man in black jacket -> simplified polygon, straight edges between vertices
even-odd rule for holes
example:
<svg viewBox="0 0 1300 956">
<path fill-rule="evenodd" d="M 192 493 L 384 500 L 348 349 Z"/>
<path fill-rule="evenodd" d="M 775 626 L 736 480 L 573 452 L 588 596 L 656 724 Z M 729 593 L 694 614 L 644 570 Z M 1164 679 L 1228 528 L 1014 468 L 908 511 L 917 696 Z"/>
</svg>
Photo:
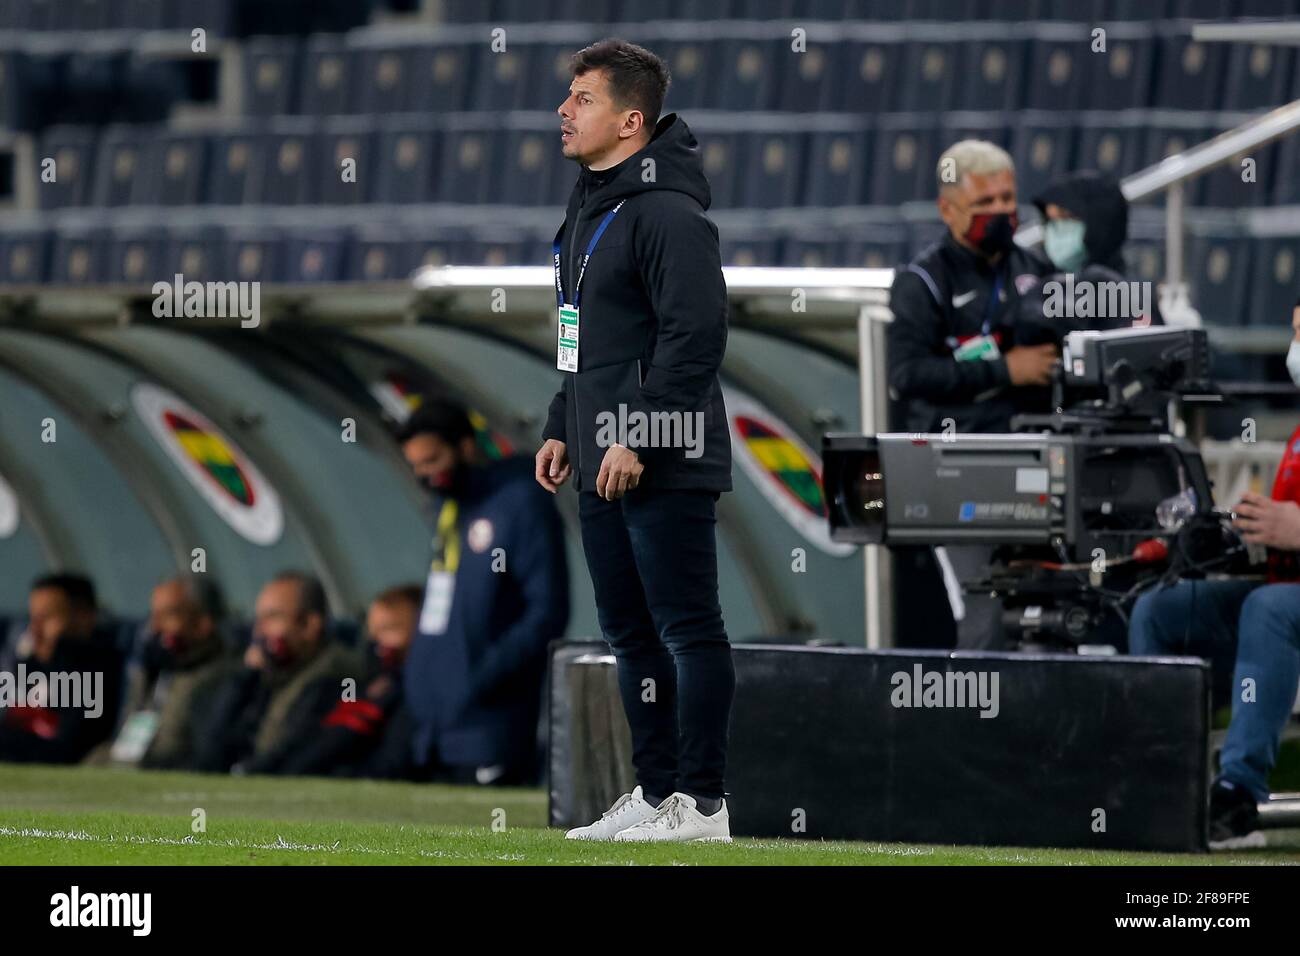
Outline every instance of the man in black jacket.
<svg viewBox="0 0 1300 956">
<path fill-rule="evenodd" d="M 637 840 L 730 840 L 723 781 L 734 672 L 718 600 L 714 507 L 720 493 L 731 489 L 729 432 L 718 377 L 727 338 L 727 301 L 716 228 L 705 214 L 711 197 L 695 136 L 674 113 L 658 119 L 670 77 L 662 61 L 650 52 L 621 40 L 604 40 L 574 55 L 570 95 L 559 108 L 563 154 L 582 166 L 553 250 L 559 316 L 556 366 L 566 374 L 550 408 L 536 464 L 536 480 L 553 493 L 572 473 L 579 495 L 582 535 L 603 633 L 617 658 L 620 691 L 630 726 L 638 785 L 592 825 L 569 831 L 569 838 Z"/>
<path fill-rule="evenodd" d="M 1058 352 L 1056 344 L 1019 345 L 1014 334 L 1020 300 L 1050 269 L 1049 264 L 1012 241 L 1018 223 L 1015 173 L 1011 158 L 1000 147 L 982 140 L 964 140 L 948 148 L 937 163 L 938 207 L 947 230 L 944 236 L 897 272 L 891 292 L 892 321 L 887 332 L 890 389 L 904 403 L 905 430 L 930 433 L 1009 432 L 1011 417 L 1020 412 L 1048 412 L 1049 384 Z M 957 623 L 958 648 L 1006 648 L 999 602 L 985 596 L 961 595 L 959 581 L 979 577 L 987 569 L 991 548 L 965 545 L 937 551 Z"/>
</svg>

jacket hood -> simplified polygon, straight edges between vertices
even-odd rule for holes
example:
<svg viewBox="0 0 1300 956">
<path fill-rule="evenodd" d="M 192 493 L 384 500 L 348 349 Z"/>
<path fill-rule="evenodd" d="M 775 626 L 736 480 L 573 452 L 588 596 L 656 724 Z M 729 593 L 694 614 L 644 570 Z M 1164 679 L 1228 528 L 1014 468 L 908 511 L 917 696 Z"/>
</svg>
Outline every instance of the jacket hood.
<svg viewBox="0 0 1300 956">
<path fill-rule="evenodd" d="M 586 186 L 589 195 L 598 198 L 602 206 L 639 193 L 655 190 L 672 190 L 690 195 L 707 211 L 711 202 L 711 193 L 703 168 L 702 155 L 698 142 L 685 122 L 672 112 L 659 119 L 649 144 L 615 166 L 597 171 L 583 166 L 579 182 Z M 646 158 L 654 159 L 654 176 L 649 182 L 643 174 Z"/>
<path fill-rule="evenodd" d="M 1123 273 L 1125 269 L 1121 249 L 1127 235 L 1128 203 L 1116 181 L 1095 172 L 1084 172 L 1061 179 L 1050 185 L 1033 201 L 1046 221 L 1045 207 L 1049 204 L 1060 205 L 1085 224 L 1084 243 L 1089 263 L 1099 264 Z"/>
</svg>

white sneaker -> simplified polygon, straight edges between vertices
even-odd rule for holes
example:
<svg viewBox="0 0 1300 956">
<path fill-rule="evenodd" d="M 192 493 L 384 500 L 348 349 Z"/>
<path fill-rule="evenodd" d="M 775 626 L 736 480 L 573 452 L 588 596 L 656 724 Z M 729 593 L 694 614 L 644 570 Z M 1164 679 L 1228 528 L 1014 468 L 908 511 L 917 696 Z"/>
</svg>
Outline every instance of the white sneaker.
<svg viewBox="0 0 1300 956">
<path fill-rule="evenodd" d="M 642 787 L 638 785 L 630 794 L 624 794 L 596 821 L 589 825 L 568 830 L 565 835 L 566 839 L 593 840 L 613 840 L 618 832 L 649 818 L 656 813 L 656 807 L 644 799 Z"/>
<path fill-rule="evenodd" d="M 697 809 L 696 799 L 687 794 L 676 791 L 663 802 L 651 817 L 618 833 L 614 838 L 617 842 L 682 842 L 693 841 L 732 842 L 729 830 L 729 817 L 725 799 L 716 813 L 707 817 Z"/>
</svg>

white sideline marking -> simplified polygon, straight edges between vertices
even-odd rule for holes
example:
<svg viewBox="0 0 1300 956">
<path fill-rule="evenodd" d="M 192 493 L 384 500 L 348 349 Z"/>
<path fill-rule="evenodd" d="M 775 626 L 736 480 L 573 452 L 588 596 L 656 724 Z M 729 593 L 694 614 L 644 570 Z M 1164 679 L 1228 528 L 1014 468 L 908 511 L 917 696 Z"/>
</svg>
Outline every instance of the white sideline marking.
<svg viewBox="0 0 1300 956">
<path fill-rule="evenodd" d="M 0 837 L 14 837 L 114 844 L 169 846 L 206 846 L 256 850 L 289 850 L 309 852 L 331 852 L 340 851 L 379 855 L 405 855 L 402 851 L 360 846 L 341 847 L 341 840 L 331 845 L 293 843 L 277 835 L 276 843 L 248 843 L 234 839 L 201 841 L 191 835 L 181 838 L 99 835 L 84 831 L 46 830 L 32 827 L 16 828 L 0 825 Z M 524 854 L 499 854 L 480 856 L 452 853 L 444 850 L 420 850 L 410 851 L 422 857 L 479 861 L 490 859 L 509 862 L 527 860 Z"/>
</svg>

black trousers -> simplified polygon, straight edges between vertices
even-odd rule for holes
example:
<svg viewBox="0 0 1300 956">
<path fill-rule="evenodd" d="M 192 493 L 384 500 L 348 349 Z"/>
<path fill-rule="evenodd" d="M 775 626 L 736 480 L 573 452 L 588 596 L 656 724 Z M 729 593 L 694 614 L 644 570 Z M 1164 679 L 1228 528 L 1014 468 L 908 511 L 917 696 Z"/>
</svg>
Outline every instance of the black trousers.
<svg viewBox="0 0 1300 956">
<path fill-rule="evenodd" d="M 728 727 L 735 682 L 731 653 L 719 606 L 715 530 L 716 491 L 637 490 L 612 503 L 590 491 L 581 492 L 579 508 L 584 549 L 592 578 L 601 629 L 616 658 L 620 693 L 631 731 L 636 776 L 645 793 L 662 798 L 675 791 L 713 799 L 723 798 Z"/>
</svg>

